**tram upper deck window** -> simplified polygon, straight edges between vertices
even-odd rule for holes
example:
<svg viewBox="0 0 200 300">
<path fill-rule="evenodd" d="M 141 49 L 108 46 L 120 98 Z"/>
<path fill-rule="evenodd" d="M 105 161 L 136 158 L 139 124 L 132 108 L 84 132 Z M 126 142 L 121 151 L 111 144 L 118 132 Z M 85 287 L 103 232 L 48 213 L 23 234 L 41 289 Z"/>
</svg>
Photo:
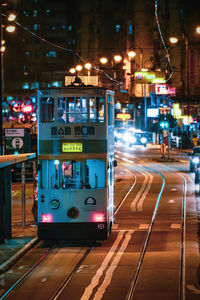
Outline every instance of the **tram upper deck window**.
<svg viewBox="0 0 200 300">
<path fill-rule="evenodd" d="M 89 99 L 89 103 L 90 113 L 89 111 L 90 117 L 90 122 L 98 123 L 99 122 L 104 122 L 104 109 L 105 107 L 104 102 L 104 98 L 96 97 L 94 97 Z"/>
<path fill-rule="evenodd" d="M 58 117 L 58 121 L 62 123 L 86 123 L 87 121 L 87 99 L 83 97 L 60 97 L 62 98 L 58 98 L 57 113 Z"/>
<path fill-rule="evenodd" d="M 42 98 L 41 99 L 41 122 L 53 122 L 54 120 L 54 98 L 50 97 L 44 97 Z"/>
</svg>

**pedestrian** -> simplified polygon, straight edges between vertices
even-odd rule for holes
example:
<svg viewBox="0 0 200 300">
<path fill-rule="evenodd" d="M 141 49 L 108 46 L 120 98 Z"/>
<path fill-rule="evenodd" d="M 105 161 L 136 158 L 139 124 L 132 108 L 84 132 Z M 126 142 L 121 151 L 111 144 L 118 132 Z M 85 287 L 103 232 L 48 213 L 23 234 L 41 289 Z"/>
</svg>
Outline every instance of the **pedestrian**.
<svg viewBox="0 0 200 300">
<path fill-rule="evenodd" d="M 161 152 L 161 158 L 166 158 L 165 154 L 166 156 L 166 148 L 168 144 L 168 135 L 165 135 L 163 138 L 163 142 L 162 142 L 160 150 Z"/>
<path fill-rule="evenodd" d="M 161 145 L 160 150 L 161 154 L 161 158 L 167 158 L 165 157 L 166 153 L 166 144 L 163 142 Z"/>
<path fill-rule="evenodd" d="M 33 197 L 33 201 L 32 212 L 34 219 L 34 226 L 38 224 L 38 188 L 37 175 L 37 173 L 35 177 L 36 181 L 36 186 L 34 188 Z"/>
<path fill-rule="evenodd" d="M 198 146 L 198 140 L 197 135 L 194 135 L 192 139 L 193 147 Z"/>
</svg>

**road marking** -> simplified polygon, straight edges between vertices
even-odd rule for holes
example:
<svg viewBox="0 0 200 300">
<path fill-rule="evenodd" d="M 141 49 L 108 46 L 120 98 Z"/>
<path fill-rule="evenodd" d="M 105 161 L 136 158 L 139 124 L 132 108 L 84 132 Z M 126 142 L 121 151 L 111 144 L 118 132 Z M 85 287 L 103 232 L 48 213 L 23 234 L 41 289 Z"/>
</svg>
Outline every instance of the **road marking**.
<svg viewBox="0 0 200 300">
<path fill-rule="evenodd" d="M 173 191 L 174 191 L 178 190 L 175 188 L 170 189 Z"/>
<path fill-rule="evenodd" d="M 113 275 L 113 274 L 119 263 L 119 262 L 127 247 L 131 238 L 132 232 L 127 232 L 124 240 L 120 248 L 114 258 L 110 266 L 106 272 L 104 280 L 100 287 L 98 289 L 93 299 L 95 300 L 99 300 L 102 299 L 103 296 L 112 279 Z"/>
<path fill-rule="evenodd" d="M 150 178 L 148 183 L 147 186 L 146 190 L 145 191 L 139 201 L 138 206 L 138 211 L 142 211 L 143 209 L 143 204 L 146 197 L 151 187 L 153 179 L 153 176 L 150 174 L 149 173 Z"/>
<path fill-rule="evenodd" d="M 120 224 L 113 224 L 112 229 L 117 229 L 119 225 Z"/>
<path fill-rule="evenodd" d="M 11 191 L 11 196 L 14 197 L 18 195 L 19 193 L 20 195 L 20 191 Z"/>
<path fill-rule="evenodd" d="M 132 202 L 130 206 L 131 207 L 131 211 L 142 211 L 143 209 L 143 204 L 146 197 L 151 187 L 153 180 L 153 176 L 149 173 L 144 173 L 145 178 L 142 184 L 141 188 Z"/>
<path fill-rule="evenodd" d="M 104 271 L 107 267 L 109 262 L 114 254 L 115 251 L 123 237 L 125 231 L 120 231 L 118 234 L 116 239 L 113 245 L 103 261 L 99 269 L 98 269 L 89 286 L 87 286 L 80 300 L 85 300 L 89 299 L 92 293 L 94 288 L 98 285 L 100 279 L 103 274 Z"/>
<path fill-rule="evenodd" d="M 193 285 L 187 285 L 187 289 L 191 291 L 192 293 L 196 294 L 200 294 L 200 289 L 198 289 Z"/>
<path fill-rule="evenodd" d="M 184 163 L 189 161 L 184 160 L 180 160 L 180 162 L 184 162 Z"/>
<path fill-rule="evenodd" d="M 175 202 L 175 200 L 171 199 L 167 201 L 169 202 L 167 203 L 171 203 L 170 204 Z"/>
<path fill-rule="evenodd" d="M 148 229 L 149 228 L 149 224 L 140 224 L 139 227 L 139 229 Z"/>
<path fill-rule="evenodd" d="M 133 201 L 132 201 L 130 206 L 131 210 L 132 211 L 136 211 L 136 207 L 138 200 L 141 196 L 144 191 L 148 180 L 148 176 L 144 173 L 144 177 L 145 177 L 141 187 Z"/>
<path fill-rule="evenodd" d="M 174 229 L 180 229 L 181 228 L 181 224 L 177 224 L 173 223 L 175 224 L 171 224 L 171 228 Z"/>
</svg>

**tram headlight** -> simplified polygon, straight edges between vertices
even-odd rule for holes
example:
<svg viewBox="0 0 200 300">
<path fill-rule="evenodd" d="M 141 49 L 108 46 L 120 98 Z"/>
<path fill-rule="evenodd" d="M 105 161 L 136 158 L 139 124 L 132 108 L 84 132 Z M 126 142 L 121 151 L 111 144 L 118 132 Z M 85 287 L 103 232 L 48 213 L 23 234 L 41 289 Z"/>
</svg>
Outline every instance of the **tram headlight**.
<svg viewBox="0 0 200 300">
<path fill-rule="evenodd" d="M 192 160 L 192 161 L 194 164 L 198 164 L 199 162 L 199 157 L 194 157 Z"/>
<path fill-rule="evenodd" d="M 144 144 L 147 142 L 146 138 L 144 137 L 141 138 L 141 143 Z"/>
</svg>

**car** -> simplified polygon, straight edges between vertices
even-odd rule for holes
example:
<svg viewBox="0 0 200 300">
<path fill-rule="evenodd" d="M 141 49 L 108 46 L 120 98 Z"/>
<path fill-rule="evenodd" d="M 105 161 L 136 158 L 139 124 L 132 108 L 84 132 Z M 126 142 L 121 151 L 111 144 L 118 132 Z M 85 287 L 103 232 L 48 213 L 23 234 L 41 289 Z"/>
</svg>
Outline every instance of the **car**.
<svg viewBox="0 0 200 300">
<path fill-rule="evenodd" d="M 197 166 L 200 162 L 200 146 L 195 146 L 193 149 L 192 153 L 188 153 L 188 154 L 190 157 L 190 172 L 194 172 L 195 170 L 195 166 Z"/>
<path fill-rule="evenodd" d="M 116 129 L 115 130 L 115 142 L 120 142 L 124 144 L 128 144 L 130 147 L 136 145 L 142 145 L 146 147 L 147 139 L 142 132 L 138 130 L 134 130 L 127 128 L 118 128 Z"/>
</svg>

